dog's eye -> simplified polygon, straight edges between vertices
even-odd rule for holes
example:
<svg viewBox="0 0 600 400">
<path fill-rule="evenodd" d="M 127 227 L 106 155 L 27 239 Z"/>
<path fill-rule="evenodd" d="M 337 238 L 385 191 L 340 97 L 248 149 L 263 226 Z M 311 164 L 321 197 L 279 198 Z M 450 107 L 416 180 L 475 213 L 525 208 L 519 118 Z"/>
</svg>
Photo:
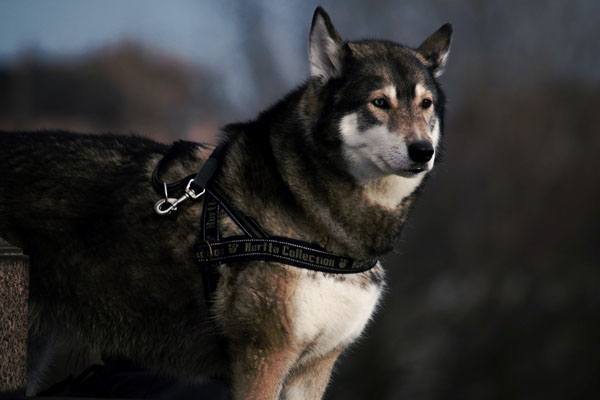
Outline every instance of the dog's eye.
<svg viewBox="0 0 600 400">
<path fill-rule="evenodd" d="M 421 107 L 424 109 L 428 109 L 432 104 L 432 100 L 430 99 L 423 99 L 421 103 Z"/>
<path fill-rule="evenodd" d="M 377 98 L 371 101 L 372 104 L 377 107 L 383 109 L 387 109 L 389 108 L 389 104 L 387 100 L 385 98 L 381 97 L 379 98 Z"/>
</svg>

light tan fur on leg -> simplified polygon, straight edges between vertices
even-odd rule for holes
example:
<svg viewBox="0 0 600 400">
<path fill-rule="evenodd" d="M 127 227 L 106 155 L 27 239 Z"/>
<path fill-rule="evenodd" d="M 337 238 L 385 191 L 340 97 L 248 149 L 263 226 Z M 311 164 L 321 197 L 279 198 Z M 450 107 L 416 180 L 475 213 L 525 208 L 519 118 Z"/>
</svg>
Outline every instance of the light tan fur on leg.
<svg viewBox="0 0 600 400">
<path fill-rule="evenodd" d="M 295 289 L 297 272 L 281 266 L 262 262 L 258 262 L 244 267 L 224 269 L 220 284 L 221 288 L 215 301 L 215 308 L 225 336 L 228 340 L 232 366 L 232 384 L 233 398 L 237 400 L 273 400 L 278 399 L 286 376 L 300 355 L 300 348 L 294 344 L 290 320 L 289 299 Z"/>
<path fill-rule="evenodd" d="M 295 367 L 291 372 L 284 386 L 282 398 L 286 400 L 318 400 L 322 398 L 330 378 L 333 367 L 342 350 L 335 350 L 323 356 L 310 360 Z"/>
<path fill-rule="evenodd" d="M 264 349 L 251 348 L 247 348 L 235 353 L 237 357 L 242 356 L 234 361 L 233 370 L 233 380 L 232 384 L 233 398 L 237 400 L 275 400 L 279 399 L 284 380 L 297 356 L 297 353 L 289 350 L 275 351 L 268 351 Z"/>
</svg>

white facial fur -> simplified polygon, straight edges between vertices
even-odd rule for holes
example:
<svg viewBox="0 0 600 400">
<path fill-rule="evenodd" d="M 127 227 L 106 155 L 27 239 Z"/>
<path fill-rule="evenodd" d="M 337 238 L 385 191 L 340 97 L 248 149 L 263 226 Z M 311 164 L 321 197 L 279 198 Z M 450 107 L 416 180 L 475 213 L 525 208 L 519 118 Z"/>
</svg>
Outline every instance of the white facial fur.
<svg viewBox="0 0 600 400">
<path fill-rule="evenodd" d="M 408 157 L 407 147 L 401 137 L 392 134 L 386 126 L 380 125 L 374 126 L 364 131 L 360 131 L 358 125 L 357 114 L 353 113 L 343 117 L 340 123 L 340 130 L 342 137 L 344 155 L 350 167 L 350 171 L 360 182 L 370 179 L 387 175 L 394 173 L 394 168 L 404 165 L 408 167 L 410 163 Z"/>
<path fill-rule="evenodd" d="M 349 165 L 351 173 L 359 182 L 394 174 L 411 166 L 411 162 L 408 155 L 407 144 L 402 135 L 392 132 L 384 125 L 377 125 L 362 131 L 358 128 L 357 113 L 352 113 L 343 117 L 340 123 L 340 130 L 342 138 L 344 155 Z M 429 136 L 435 149 L 439 141 L 439 121 L 436 120 Z M 433 167 L 436 153 L 428 163 L 428 170 Z"/>
<path fill-rule="evenodd" d="M 427 91 L 425 87 L 421 83 L 417 83 L 415 86 L 415 97 L 418 98 L 422 97 L 426 92 Z"/>
<path fill-rule="evenodd" d="M 340 122 L 340 129 L 343 145 L 343 154 L 348 164 L 350 173 L 365 186 L 365 194 L 368 200 L 387 208 L 394 208 L 418 187 L 427 171 L 411 176 L 398 176 L 399 171 L 411 167 L 411 162 L 408 155 L 407 144 L 404 137 L 396 132 L 392 132 L 384 125 L 377 125 L 361 131 L 358 125 L 358 117 L 356 112 L 343 117 Z M 432 114 L 433 122 L 432 127 L 426 138 L 432 142 L 434 149 L 437 149 L 440 137 L 440 131 L 439 120 Z M 422 85 L 418 84 L 415 89 L 415 93 L 417 100 L 427 92 Z M 436 153 L 427 164 L 427 170 L 433 169 Z M 389 96 L 396 93 L 390 93 L 390 88 L 384 88 L 385 94 Z"/>
<path fill-rule="evenodd" d="M 392 85 L 390 85 L 383 88 L 383 92 L 388 98 L 389 99 L 395 99 L 397 98 L 397 94 L 396 87 Z"/>
<path fill-rule="evenodd" d="M 439 119 L 436 118 L 435 122 L 434 123 L 433 128 L 430 133 L 431 140 L 434 148 L 435 149 L 434 154 L 430 161 L 428 163 L 428 170 L 431 170 L 433 168 L 437 151 L 437 147 L 439 143 L 440 137 L 440 126 Z"/>
</svg>

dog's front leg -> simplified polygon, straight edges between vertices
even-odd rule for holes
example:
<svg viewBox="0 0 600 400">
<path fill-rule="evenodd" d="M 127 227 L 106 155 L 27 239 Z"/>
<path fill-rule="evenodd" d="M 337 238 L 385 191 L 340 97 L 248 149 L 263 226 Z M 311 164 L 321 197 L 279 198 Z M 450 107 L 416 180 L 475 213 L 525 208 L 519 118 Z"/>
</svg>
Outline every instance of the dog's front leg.
<svg viewBox="0 0 600 400">
<path fill-rule="evenodd" d="M 236 359 L 232 360 L 232 387 L 233 399 L 238 400 L 275 400 L 279 399 L 284 380 L 288 374 L 290 369 L 297 357 L 297 352 L 287 349 L 277 350 L 260 348 L 253 346 L 249 346 L 235 351 Z"/>
<path fill-rule="evenodd" d="M 308 361 L 293 368 L 284 385 L 282 398 L 285 400 L 319 400 L 322 398 L 330 378 L 333 367 L 342 350 L 335 350 L 323 356 L 309 361 Z"/>
</svg>

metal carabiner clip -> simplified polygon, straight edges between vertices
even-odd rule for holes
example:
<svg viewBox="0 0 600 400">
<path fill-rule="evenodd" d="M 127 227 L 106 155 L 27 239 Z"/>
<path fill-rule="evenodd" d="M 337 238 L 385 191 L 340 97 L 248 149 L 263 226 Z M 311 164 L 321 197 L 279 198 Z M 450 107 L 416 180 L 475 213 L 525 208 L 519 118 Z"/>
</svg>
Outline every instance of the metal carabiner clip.
<svg viewBox="0 0 600 400">
<path fill-rule="evenodd" d="M 171 212 L 177 209 L 176 205 L 180 203 L 180 199 L 170 198 L 166 198 L 160 200 L 155 203 L 154 207 L 154 211 L 159 215 L 167 215 Z"/>
<path fill-rule="evenodd" d="M 194 179 L 191 179 L 188 183 L 186 187 L 184 195 L 177 199 L 168 197 L 167 188 L 166 182 L 165 184 L 164 182 L 165 198 L 160 200 L 155 203 L 154 208 L 155 212 L 159 215 L 167 215 L 176 210 L 178 205 L 189 198 L 196 199 L 203 195 L 206 190 L 204 189 L 197 195 L 190 186 Z"/>
</svg>

